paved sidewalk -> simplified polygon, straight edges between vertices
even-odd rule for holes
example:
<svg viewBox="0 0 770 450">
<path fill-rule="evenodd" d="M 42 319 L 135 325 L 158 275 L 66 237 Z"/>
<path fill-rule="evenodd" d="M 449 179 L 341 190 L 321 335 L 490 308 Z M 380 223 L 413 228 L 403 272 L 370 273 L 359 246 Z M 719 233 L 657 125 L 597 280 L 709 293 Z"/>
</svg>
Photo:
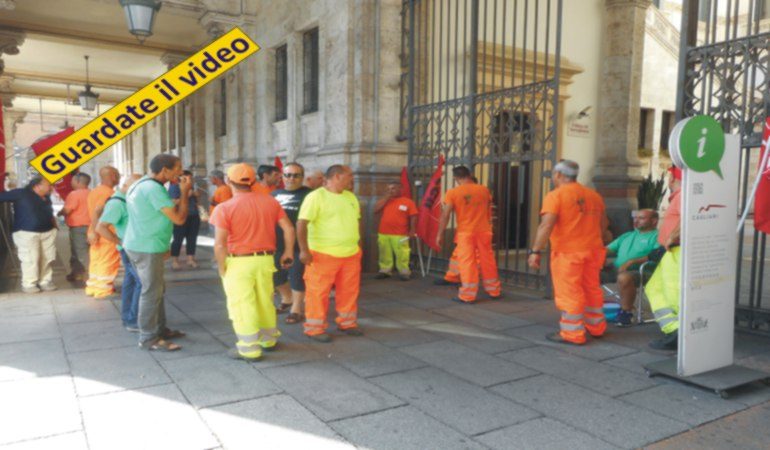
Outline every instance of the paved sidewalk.
<svg viewBox="0 0 770 450">
<path fill-rule="evenodd" d="M 281 348 L 254 364 L 227 359 L 225 352 L 234 342 L 219 281 L 211 268 L 169 273 L 167 308 L 170 325 L 187 331 L 181 352 L 166 354 L 141 351 L 136 347 L 136 336 L 121 329 L 116 301 L 85 298 L 80 289 L 64 288 L 63 268 L 57 268 L 57 281 L 63 289 L 47 294 L 0 293 L 0 448 L 102 449 L 329 448 L 415 449 L 538 448 L 585 449 L 637 448 L 678 435 L 659 444 L 661 448 L 708 447 L 710 441 L 722 448 L 767 448 L 770 443 L 765 424 L 770 423 L 770 389 L 758 384 L 725 400 L 706 392 L 646 376 L 640 364 L 669 356 L 647 350 L 646 343 L 657 334 L 654 325 L 617 329 L 579 349 L 546 342 L 543 335 L 555 329 L 558 315 L 551 302 L 508 291 L 504 300 L 462 306 L 449 301 L 454 290 L 435 287 L 423 279 L 409 282 L 364 280 L 359 322 L 366 335 L 358 338 L 336 335 L 333 344 L 312 343 L 301 334 L 301 326 L 282 324 Z M 747 365 L 770 371 L 770 339 L 739 336 L 736 356 Z M 738 433 L 740 439 L 708 440 L 717 431 Z"/>
</svg>

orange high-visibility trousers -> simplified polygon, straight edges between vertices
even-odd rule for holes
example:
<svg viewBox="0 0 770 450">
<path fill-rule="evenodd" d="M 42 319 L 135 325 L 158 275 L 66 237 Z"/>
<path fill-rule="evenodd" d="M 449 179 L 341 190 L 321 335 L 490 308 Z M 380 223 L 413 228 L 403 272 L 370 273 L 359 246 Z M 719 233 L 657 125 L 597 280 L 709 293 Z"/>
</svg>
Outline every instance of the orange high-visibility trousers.
<svg viewBox="0 0 770 450">
<path fill-rule="evenodd" d="M 89 251 L 89 276 L 86 284 L 85 293 L 96 298 L 101 298 L 109 296 L 115 292 L 114 286 L 114 282 L 118 274 L 121 262 L 120 255 L 115 244 L 110 242 L 103 238 L 99 238 L 98 242 L 90 246 Z"/>
<path fill-rule="evenodd" d="M 457 248 L 456 246 L 450 258 L 447 271 L 444 277 L 444 280 L 450 283 L 460 283 L 460 268 L 457 253 Z M 481 271 L 479 262 L 478 253 L 476 255 L 476 263 Z"/>
<path fill-rule="evenodd" d="M 305 285 L 305 315 L 304 332 L 308 335 L 318 335 L 326 332 L 328 325 L 326 320 L 329 303 L 329 295 L 333 286 L 335 290 L 336 322 L 339 329 L 348 329 L 357 327 L 357 303 L 360 289 L 361 259 L 362 255 L 361 251 L 349 257 L 341 258 L 322 253 L 311 251 L 312 257 L 312 263 L 306 266 L 304 275 Z"/>
<path fill-rule="evenodd" d="M 591 251 L 573 252 L 568 253 L 552 252 L 550 265 L 556 307 L 561 311 L 560 328 L 560 335 L 564 340 L 579 344 L 585 343 L 586 339 L 585 332 L 597 337 L 603 335 L 606 329 L 606 323 L 603 310 L 603 294 L 600 284 L 599 276 L 605 256 L 606 250 L 602 248 Z"/>
<path fill-rule="evenodd" d="M 476 300 L 479 286 L 479 264 L 480 268 L 483 289 L 492 297 L 497 297 L 501 295 L 501 288 L 495 256 L 492 247 L 492 232 L 483 232 L 481 233 L 457 233 L 456 238 L 457 245 L 456 250 L 459 264 L 461 285 L 459 289 L 458 297 L 464 302 L 472 302 Z"/>
</svg>

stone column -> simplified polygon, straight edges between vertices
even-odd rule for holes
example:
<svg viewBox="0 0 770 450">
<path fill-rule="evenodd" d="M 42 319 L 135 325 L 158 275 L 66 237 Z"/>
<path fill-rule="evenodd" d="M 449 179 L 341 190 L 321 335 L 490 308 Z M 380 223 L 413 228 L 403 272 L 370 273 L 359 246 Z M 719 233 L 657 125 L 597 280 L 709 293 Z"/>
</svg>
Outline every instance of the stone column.
<svg viewBox="0 0 770 450">
<path fill-rule="evenodd" d="M 598 106 L 599 128 L 598 157 L 593 180 L 596 187 L 605 200 L 613 234 L 617 235 L 632 228 L 631 211 L 637 208 L 636 192 L 641 179 L 641 163 L 637 156 L 641 90 L 641 83 L 646 11 L 652 0 L 605 0 L 604 59 L 600 82 L 604 88 Z"/>
<path fill-rule="evenodd" d="M 181 103 L 178 103 L 175 107 L 165 113 L 166 119 L 166 131 L 168 147 L 168 151 L 181 157 L 182 150 L 179 141 L 179 135 L 178 130 L 179 124 L 177 111 Z M 168 71 L 186 59 L 186 55 L 170 52 L 166 52 L 161 56 L 161 60 L 166 66 Z M 188 162 L 183 160 L 183 165 L 187 166 Z"/>
</svg>

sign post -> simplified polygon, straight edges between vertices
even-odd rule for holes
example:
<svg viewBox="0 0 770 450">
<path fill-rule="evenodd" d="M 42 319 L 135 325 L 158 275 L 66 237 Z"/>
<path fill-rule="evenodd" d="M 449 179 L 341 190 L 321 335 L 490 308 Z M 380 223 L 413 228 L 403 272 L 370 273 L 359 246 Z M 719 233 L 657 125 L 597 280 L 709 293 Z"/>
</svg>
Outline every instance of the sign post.
<svg viewBox="0 0 770 450">
<path fill-rule="evenodd" d="M 682 190 L 680 287 L 678 353 L 676 360 L 667 360 L 645 366 L 651 376 L 659 374 L 711 389 L 724 397 L 728 389 L 767 378 L 768 374 L 733 365 L 735 294 L 738 237 L 735 232 L 738 218 L 738 180 L 740 153 L 740 138 L 736 135 L 725 135 L 719 123 L 710 116 L 697 116 L 681 120 L 672 131 L 669 147 L 674 164 L 683 170 Z"/>
</svg>

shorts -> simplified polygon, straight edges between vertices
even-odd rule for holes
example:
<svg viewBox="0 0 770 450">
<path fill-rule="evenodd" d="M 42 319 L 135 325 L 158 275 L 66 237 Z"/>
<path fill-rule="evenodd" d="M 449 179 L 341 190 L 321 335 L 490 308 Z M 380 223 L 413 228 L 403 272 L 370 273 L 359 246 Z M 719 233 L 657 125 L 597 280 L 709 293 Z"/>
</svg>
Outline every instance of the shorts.
<svg viewBox="0 0 770 450">
<path fill-rule="evenodd" d="M 280 259 L 284 249 L 278 248 L 275 254 L 275 265 L 277 270 L 273 275 L 274 286 L 279 286 L 284 284 L 288 281 L 292 290 L 299 292 L 305 292 L 305 285 L 303 277 L 304 273 L 304 265 L 299 258 L 299 251 L 295 250 L 293 257 L 293 263 L 289 269 L 283 269 L 280 264 Z"/>
<path fill-rule="evenodd" d="M 615 283 L 617 280 L 620 273 L 619 273 L 617 268 L 613 266 L 611 269 L 604 269 L 600 276 L 602 283 Z M 640 277 L 639 266 L 630 269 L 622 273 L 630 274 L 632 278 L 635 286 L 640 287 Z M 646 268 L 645 273 L 645 282 L 649 280 L 651 273 Z"/>
</svg>

